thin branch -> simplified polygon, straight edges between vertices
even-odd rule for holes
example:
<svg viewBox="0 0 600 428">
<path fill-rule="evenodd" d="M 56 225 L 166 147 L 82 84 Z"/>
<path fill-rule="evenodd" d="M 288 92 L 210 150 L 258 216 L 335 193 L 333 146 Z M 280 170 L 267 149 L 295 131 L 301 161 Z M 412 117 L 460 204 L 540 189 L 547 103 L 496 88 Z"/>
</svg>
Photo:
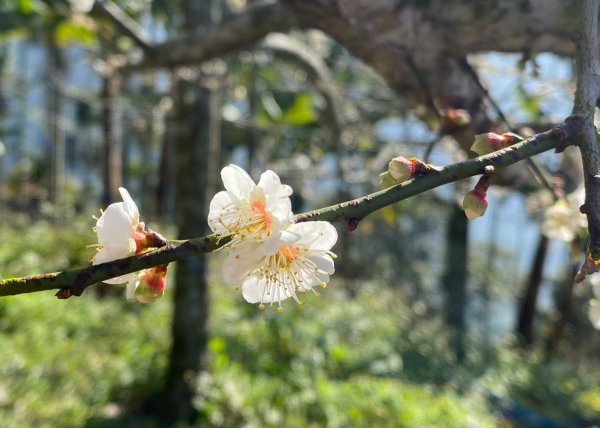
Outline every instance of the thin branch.
<svg viewBox="0 0 600 428">
<path fill-rule="evenodd" d="M 499 106 L 481 81 L 478 74 L 468 61 L 467 58 L 463 58 L 461 62 L 464 70 L 468 73 L 471 78 L 484 96 L 492 106 L 500 119 L 509 130 L 516 132 L 517 130 L 510 122 Z M 535 160 L 530 158 L 526 161 L 531 171 L 541 184 L 549 190 L 556 201 L 559 198 L 556 187 L 551 184 L 551 179 L 547 176 L 549 175 L 545 168 L 541 167 Z"/>
<path fill-rule="evenodd" d="M 264 2 L 249 8 L 214 27 L 203 29 L 188 36 L 153 45 L 151 53 L 147 55 L 138 63 L 127 65 L 126 70 L 138 70 L 158 68 L 173 68 L 179 66 L 199 64 L 207 60 L 225 55 L 228 53 L 253 46 L 260 39 L 273 32 L 288 32 L 296 23 L 294 15 L 279 2 Z"/>
<path fill-rule="evenodd" d="M 599 271 L 600 253 L 600 150 L 598 146 L 596 130 L 593 123 L 596 104 L 600 94 L 600 64 L 598 56 L 597 31 L 598 11 L 599 7 L 598 0 L 582 0 L 577 2 L 577 26 L 580 32 L 575 40 L 576 50 L 577 82 L 573 114 L 580 117 L 581 126 L 579 130 L 578 143 L 583 161 L 584 179 L 586 194 L 585 203 L 583 210 L 587 216 L 590 239 L 588 250 L 588 258 L 577 278 L 580 282 L 588 274 Z"/>
<path fill-rule="evenodd" d="M 130 17 L 117 5 L 111 1 L 103 0 L 96 0 L 90 13 L 99 15 L 108 19 L 116 28 L 119 32 L 133 40 L 140 49 L 147 53 L 151 53 L 151 39 L 144 29 L 134 20 Z"/>
<path fill-rule="evenodd" d="M 361 219 L 377 210 L 433 188 L 468 177 L 481 174 L 486 166 L 491 165 L 497 168 L 504 167 L 519 161 L 552 149 L 563 150 L 566 145 L 573 143 L 580 121 L 579 117 L 570 117 L 561 125 L 547 132 L 539 134 L 505 149 L 484 156 L 447 166 L 438 170 L 378 192 L 328 207 L 297 215 L 294 220 L 298 222 L 313 220 L 336 221 L 345 221 L 350 225 L 356 226 Z M 69 293 L 60 293 L 64 297 L 81 294 L 85 288 L 98 282 L 151 267 L 170 263 L 186 256 L 213 251 L 228 243 L 228 237 L 208 236 L 189 240 L 172 242 L 163 248 L 139 255 L 81 269 L 20 278 L 0 280 L 0 296 L 6 296 L 55 289 L 69 289 Z"/>
<path fill-rule="evenodd" d="M 434 188 L 469 177 L 482 174 L 485 166 L 504 167 L 551 149 L 562 151 L 566 145 L 574 143 L 571 136 L 575 133 L 577 120 L 569 118 L 565 123 L 547 132 L 536 135 L 505 149 L 489 154 L 444 167 L 440 169 L 381 191 L 352 200 L 296 216 L 296 221 L 318 220 L 335 221 L 358 222 L 369 214 L 384 207 Z"/>
</svg>

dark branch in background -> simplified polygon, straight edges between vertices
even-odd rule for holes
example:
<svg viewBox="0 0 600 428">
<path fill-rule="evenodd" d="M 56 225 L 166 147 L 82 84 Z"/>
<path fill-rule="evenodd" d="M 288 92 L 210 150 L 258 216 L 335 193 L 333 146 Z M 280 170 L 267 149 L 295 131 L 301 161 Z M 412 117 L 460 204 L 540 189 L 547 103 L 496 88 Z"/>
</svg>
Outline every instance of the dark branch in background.
<svg viewBox="0 0 600 428">
<path fill-rule="evenodd" d="M 465 57 L 461 62 L 463 68 L 472 79 L 486 99 L 490 102 L 496 113 L 504 125 L 511 131 L 518 132 L 518 129 L 512 125 L 504 114 L 502 110 L 490 94 L 486 87 L 483 84 L 477 73 Z M 531 171 L 541 184 L 549 190 L 556 201 L 558 198 L 557 189 L 551 184 L 551 180 L 548 176 L 548 172 L 533 159 L 526 159 L 526 161 Z"/>
<path fill-rule="evenodd" d="M 332 74 L 322 58 L 312 53 L 302 44 L 288 36 L 281 34 L 274 34 L 267 37 L 265 41 L 261 44 L 261 48 L 271 51 L 281 58 L 291 61 L 307 73 L 308 79 L 313 82 L 316 87 L 325 99 L 327 119 L 334 135 L 340 137 L 343 120 L 340 108 L 340 97 Z M 335 144 L 341 143 L 336 140 Z"/>
<path fill-rule="evenodd" d="M 250 7 L 217 26 L 202 29 L 184 37 L 162 43 L 152 45 L 151 50 L 140 62 L 128 65 L 126 69 L 133 70 L 153 69 L 162 67 L 171 68 L 179 66 L 199 64 L 206 60 L 252 46 L 260 39 L 273 32 L 285 32 L 290 30 L 296 23 L 294 15 L 278 2 L 264 2 Z"/>
<path fill-rule="evenodd" d="M 152 43 L 150 38 L 144 29 L 113 2 L 104 0 L 96 0 L 90 13 L 106 18 L 116 27 L 119 33 L 128 37 L 134 41 L 137 46 L 147 54 L 151 53 Z"/>
<path fill-rule="evenodd" d="M 595 108 L 600 92 L 600 63 L 598 57 L 597 32 L 598 10 L 598 0 L 582 0 L 577 3 L 577 18 L 579 33 L 575 39 L 576 51 L 577 81 L 573 114 L 579 116 L 581 125 L 579 129 L 578 142 L 581 152 L 583 164 L 585 189 L 586 193 L 585 204 L 582 210 L 587 215 L 590 240 L 587 260 L 577 277 L 578 282 L 582 281 L 586 275 L 599 271 L 600 253 L 600 150 L 598 146 L 596 130 L 594 126 L 594 118 Z"/>
<path fill-rule="evenodd" d="M 480 157 L 444 167 L 387 189 L 349 201 L 295 216 L 295 222 L 314 220 L 335 221 L 344 221 L 354 226 L 364 217 L 384 207 L 442 185 L 472 176 L 482 174 L 486 166 L 503 167 L 552 149 L 559 151 L 574 143 L 582 117 L 570 117 L 561 125 L 547 132 L 539 134 L 505 149 Z M 167 264 L 185 256 L 213 251 L 221 247 L 229 241 L 227 237 L 208 236 L 189 240 L 172 242 L 166 246 L 154 251 L 135 256 L 81 269 L 20 278 L 0 280 L 0 296 L 13 295 L 60 288 L 59 297 L 81 294 L 85 288 L 101 281 L 155 266 Z"/>
</svg>

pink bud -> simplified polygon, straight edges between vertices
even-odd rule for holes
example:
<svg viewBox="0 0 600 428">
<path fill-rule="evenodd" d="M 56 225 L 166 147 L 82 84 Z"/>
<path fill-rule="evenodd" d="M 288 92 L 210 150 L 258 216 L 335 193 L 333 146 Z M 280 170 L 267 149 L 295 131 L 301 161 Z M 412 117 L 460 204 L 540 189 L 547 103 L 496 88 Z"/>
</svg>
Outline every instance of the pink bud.
<svg viewBox="0 0 600 428">
<path fill-rule="evenodd" d="M 486 192 L 479 192 L 476 188 L 466 194 L 463 200 L 463 207 L 465 214 L 469 220 L 473 220 L 484 215 L 488 205 L 487 196 Z"/>
<path fill-rule="evenodd" d="M 394 180 L 398 183 L 411 179 L 426 171 L 426 165 L 421 161 L 415 158 L 396 157 L 389 162 L 388 171 Z"/>
<path fill-rule="evenodd" d="M 381 188 L 383 189 L 396 185 L 397 183 L 388 171 L 384 172 L 379 175 L 380 183 Z"/>
<path fill-rule="evenodd" d="M 508 132 L 501 135 L 491 132 L 488 133 L 476 135 L 474 144 L 471 146 L 471 150 L 481 156 L 487 154 L 500 150 L 522 141 L 521 137 L 513 133 Z"/>
<path fill-rule="evenodd" d="M 455 130 L 459 128 L 467 125 L 471 122 L 471 118 L 470 114 L 467 110 L 461 109 L 447 108 L 442 113 L 442 125 L 445 131 L 450 131 Z"/>
<path fill-rule="evenodd" d="M 142 303 L 152 303 L 159 299 L 164 293 L 166 286 L 167 265 L 164 265 L 144 270 L 139 280 L 139 284 L 136 289 L 134 294 L 136 299 L 137 300 Z"/>
</svg>

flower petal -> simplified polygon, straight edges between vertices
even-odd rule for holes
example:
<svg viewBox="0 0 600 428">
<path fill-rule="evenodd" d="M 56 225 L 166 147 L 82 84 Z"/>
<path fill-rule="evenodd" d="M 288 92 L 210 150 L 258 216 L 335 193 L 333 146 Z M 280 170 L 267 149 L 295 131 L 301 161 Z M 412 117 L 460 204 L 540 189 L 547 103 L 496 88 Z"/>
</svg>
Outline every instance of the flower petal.
<svg viewBox="0 0 600 428">
<path fill-rule="evenodd" d="M 252 192 L 256 187 L 256 185 L 250 176 L 241 168 L 235 165 L 231 164 L 222 169 L 221 174 L 222 179 L 225 189 L 233 194 L 236 198 L 249 200 Z"/>
<path fill-rule="evenodd" d="M 290 186 L 281 184 L 279 176 L 274 172 L 270 170 L 266 170 L 261 176 L 257 185 L 258 187 L 262 187 L 265 193 L 268 197 L 277 199 L 286 198 L 290 196 L 294 192 Z"/>
<path fill-rule="evenodd" d="M 277 303 L 291 297 L 291 293 L 282 286 L 270 284 L 262 277 L 253 276 L 247 278 L 242 284 L 242 294 L 245 300 L 251 303 Z"/>
<path fill-rule="evenodd" d="M 130 248 L 129 246 L 125 246 L 119 245 L 108 244 L 98 251 L 92 260 L 92 264 L 96 265 L 127 257 L 131 255 Z"/>
<path fill-rule="evenodd" d="M 255 303 L 262 302 L 264 297 L 267 293 L 265 289 L 267 286 L 266 280 L 260 279 L 254 276 L 251 276 L 245 280 L 242 284 L 242 294 L 245 300 L 251 303 Z"/>
<path fill-rule="evenodd" d="M 121 284 L 135 280 L 137 280 L 139 274 L 134 272 L 117 277 L 101 281 L 108 284 Z"/>
<path fill-rule="evenodd" d="M 227 227 L 229 225 L 223 222 L 223 214 L 231 205 L 234 201 L 232 198 L 232 194 L 226 191 L 220 191 L 211 199 L 207 221 L 212 231 L 219 234 L 226 234 L 231 233 Z"/>
<path fill-rule="evenodd" d="M 287 230 L 301 236 L 301 239 L 295 244 L 310 247 L 310 250 L 323 251 L 329 251 L 336 242 L 338 237 L 336 228 L 329 223 L 324 221 L 312 221 L 294 224 L 292 224 Z"/>
<path fill-rule="evenodd" d="M 308 256 L 307 258 L 315 264 L 320 271 L 330 275 L 334 273 L 335 269 L 334 266 L 334 262 L 330 255 L 325 254 L 318 256 Z"/>
<path fill-rule="evenodd" d="M 224 262 L 222 266 L 222 275 L 225 282 L 234 284 L 239 282 L 252 271 L 257 268 L 264 257 L 259 252 L 255 250 L 254 246 L 247 245 L 231 249 L 229 254 Z"/>
<path fill-rule="evenodd" d="M 123 208 L 126 213 L 131 217 L 132 224 L 137 225 L 139 222 L 139 211 L 137 205 L 131 197 L 128 191 L 123 187 L 119 187 L 119 191 L 123 200 Z"/>
<path fill-rule="evenodd" d="M 135 298 L 135 292 L 140 283 L 139 279 L 140 275 L 138 275 L 134 274 L 134 276 L 130 278 L 127 284 L 126 289 L 126 298 L 129 300 L 134 300 Z"/>
<path fill-rule="evenodd" d="M 600 304 L 596 301 L 594 300 L 590 302 L 590 303 L 588 315 L 589 319 L 593 325 L 595 329 L 600 329 Z"/>
<path fill-rule="evenodd" d="M 96 223 L 96 229 L 98 240 L 100 245 L 105 246 L 110 244 L 123 245 L 131 238 L 135 228 L 131 217 L 126 210 L 124 203 L 113 203 L 106 209 Z"/>
</svg>

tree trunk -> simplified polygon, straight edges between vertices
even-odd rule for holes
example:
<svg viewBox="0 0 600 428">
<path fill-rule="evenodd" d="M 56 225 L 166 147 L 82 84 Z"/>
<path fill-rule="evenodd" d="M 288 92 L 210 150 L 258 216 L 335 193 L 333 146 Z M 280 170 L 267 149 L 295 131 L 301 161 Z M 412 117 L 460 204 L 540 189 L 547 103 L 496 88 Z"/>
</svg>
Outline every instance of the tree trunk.
<svg viewBox="0 0 600 428">
<path fill-rule="evenodd" d="M 562 284 L 564 289 L 558 292 L 556 307 L 559 315 L 551 328 L 549 337 L 546 343 L 546 352 L 549 353 L 555 350 L 563 336 L 565 328 L 570 317 L 574 298 L 575 283 L 574 278 L 578 271 L 578 264 L 574 264 L 566 271 Z"/>
<path fill-rule="evenodd" d="M 102 98 L 103 102 L 102 117 L 102 127 L 104 142 L 103 177 L 102 206 L 106 206 L 118 199 L 118 189 L 122 184 L 122 160 L 118 137 L 118 129 L 116 117 L 117 113 L 117 108 L 116 104 L 120 88 L 120 76 L 112 73 L 103 77 Z"/>
<path fill-rule="evenodd" d="M 465 346 L 467 295 L 468 269 L 467 263 L 468 255 L 468 221 L 462 209 L 456 204 L 452 204 L 448 227 L 446 253 L 445 273 L 443 277 L 443 288 L 446 294 L 445 305 L 445 319 L 450 332 L 450 341 L 457 362 L 461 363 L 465 356 Z"/>
<path fill-rule="evenodd" d="M 525 293 L 520 301 L 518 314 L 517 329 L 516 333 L 520 338 L 525 346 L 530 346 L 534 343 L 533 328 L 537 298 L 543 277 L 543 269 L 548 247 L 548 238 L 541 234 L 527 283 Z"/>
<path fill-rule="evenodd" d="M 192 77 L 190 70 L 186 70 L 186 76 L 180 76 L 175 87 L 175 117 L 176 213 L 180 239 L 207 234 L 206 218 L 209 199 L 213 194 L 220 160 L 220 99 L 219 95 L 220 77 L 201 72 Z M 199 414 L 193 405 L 196 375 L 205 367 L 205 356 L 208 339 L 208 313 L 209 307 L 206 260 L 204 253 L 178 261 L 176 269 L 176 283 L 174 293 L 174 309 L 172 329 L 172 343 L 165 385 L 161 400 L 161 419 L 171 422 L 179 421 L 194 422 Z M 189 1 L 184 3 L 184 10 L 187 26 L 196 25 L 200 22 L 214 23 L 218 15 L 218 1 Z"/>
<path fill-rule="evenodd" d="M 64 116 L 64 101 L 60 85 L 62 84 L 64 69 L 64 62 L 60 48 L 54 42 L 50 34 L 48 46 L 48 72 L 50 77 L 48 91 L 48 121 L 50 140 L 51 144 L 50 151 L 50 163 L 49 198 L 54 206 L 54 222 L 58 224 L 62 224 L 62 210 L 64 206 L 65 168 L 65 146 L 66 142 Z M 54 31 L 51 26 L 50 31 Z"/>
</svg>

